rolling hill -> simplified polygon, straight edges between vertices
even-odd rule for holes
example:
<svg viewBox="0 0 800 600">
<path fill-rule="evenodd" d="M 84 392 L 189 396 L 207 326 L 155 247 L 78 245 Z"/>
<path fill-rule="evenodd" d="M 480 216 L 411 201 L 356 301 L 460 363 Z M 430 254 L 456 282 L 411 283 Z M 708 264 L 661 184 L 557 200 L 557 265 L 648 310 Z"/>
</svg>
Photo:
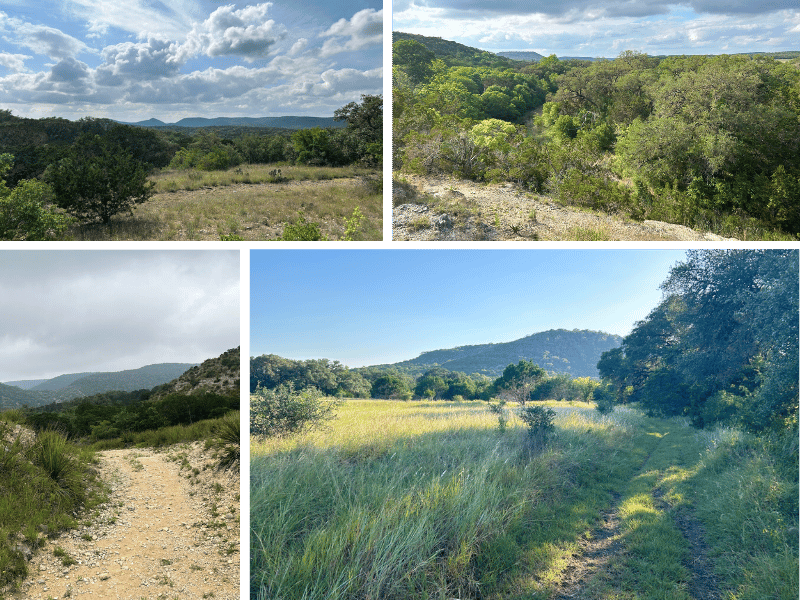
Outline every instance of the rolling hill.
<svg viewBox="0 0 800 600">
<path fill-rule="evenodd" d="M 334 127 L 346 127 L 346 121 L 336 121 L 331 117 L 291 116 L 283 116 L 281 117 L 219 117 L 215 118 L 193 117 L 184 118 L 174 123 L 166 123 L 154 118 L 140 122 L 128 123 L 119 122 L 121 124 L 141 127 L 158 128 L 194 128 L 217 127 L 246 127 L 292 129 L 301 129 L 319 127 L 323 128 Z"/>
<path fill-rule="evenodd" d="M 115 372 L 92 372 L 61 375 L 47 380 L 28 389 L 4 384 L 0 384 L 0 409 L 17 408 L 24 406 L 36 407 L 56 402 L 60 402 L 110 391 L 130 391 L 153 388 L 172 381 L 196 365 L 192 363 L 161 363 L 130 370 Z M 15 383 L 27 383 L 23 381 Z"/>
<path fill-rule="evenodd" d="M 530 360 L 549 372 L 569 374 L 573 377 L 599 377 L 596 366 L 603 352 L 618 347 L 622 340 L 621 336 L 595 331 L 558 329 L 533 334 L 511 342 L 481 344 L 423 352 L 419 357 L 391 365 L 396 367 L 417 369 L 421 367 L 438 365 L 448 370 L 468 373 L 481 373 L 491 377 L 499 377 L 507 365 L 524 360 Z"/>
</svg>

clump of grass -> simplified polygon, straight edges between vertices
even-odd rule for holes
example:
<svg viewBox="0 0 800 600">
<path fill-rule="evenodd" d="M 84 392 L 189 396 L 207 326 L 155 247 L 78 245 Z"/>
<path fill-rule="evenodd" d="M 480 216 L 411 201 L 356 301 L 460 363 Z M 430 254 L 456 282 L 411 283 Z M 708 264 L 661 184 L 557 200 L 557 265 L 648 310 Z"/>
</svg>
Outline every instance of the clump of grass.
<svg viewBox="0 0 800 600">
<path fill-rule="evenodd" d="M 217 449 L 219 453 L 218 463 L 217 468 L 225 470 L 237 468 L 240 463 L 240 442 L 241 438 L 240 415 L 240 411 L 231 411 L 217 421 L 215 432 L 215 436 L 212 443 Z M 217 483 L 220 489 L 214 491 L 222 491 L 222 487 Z"/>
<path fill-rule="evenodd" d="M 23 443 L 19 435 L 13 440 L 3 439 L 0 443 L 0 560 L 0 588 L 27 575 L 26 554 L 41 546 L 43 532 L 51 536 L 62 530 L 77 526 L 76 514 L 82 510 L 89 510 L 106 499 L 90 467 L 93 457 L 91 452 L 80 451 L 60 433 L 52 431 L 42 431 L 31 444 Z"/>
</svg>

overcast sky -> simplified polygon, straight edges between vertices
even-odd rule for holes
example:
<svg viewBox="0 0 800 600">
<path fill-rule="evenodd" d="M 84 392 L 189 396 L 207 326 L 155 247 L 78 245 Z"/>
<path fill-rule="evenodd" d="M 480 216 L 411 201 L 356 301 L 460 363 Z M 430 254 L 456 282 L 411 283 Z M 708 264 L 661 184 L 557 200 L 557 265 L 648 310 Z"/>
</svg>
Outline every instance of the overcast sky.
<svg viewBox="0 0 800 600">
<path fill-rule="evenodd" d="M 284 250 L 254 251 L 251 255 L 251 356 L 273 354 L 294 359 L 328 358 L 352 367 L 396 362 L 417 357 L 421 352 L 463 345 L 509 341 L 550 329 L 592 329 L 625 336 L 637 321 L 642 320 L 661 300 L 660 286 L 673 266 L 685 258 L 685 250 L 434 250 Z"/>
<path fill-rule="evenodd" d="M 198 363 L 239 345 L 239 251 L 24 251 L 0 250 L 0 279 L 3 291 L 0 295 L 0 382 L 54 377 L 61 374 L 91 371 L 117 371 L 165 362 Z"/>
<path fill-rule="evenodd" d="M 53 3 L 36 0 L 4 0 L 0 5 L 0 106 L 24 117 L 58 116 L 72 119 L 88 116 L 137 121 L 154 117 L 170 123 L 188 116 L 272 116 L 295 115 L 332 116 L 334 110 L 365 95 L 382 93 L 382 2 L 378 0 L 315 0 L 300 2 L 228 3 L 210 0 L 61 0 Z"/>
<path fill-rule="evenodd" d="M 604 57 L 612 59 L 625 50 L 635 50 L 653 55 L 670 54 L 714 54 L 758 51 L 764 52 L 800 49 L 800 5 L 797 0 L 685 0 L 677 2 L 664 0 L 395 0 L 393 4 L 393 30 L 443 38 L 490 51 L 515 50 L 533 50 L 543 55 Z"/>
</svg>

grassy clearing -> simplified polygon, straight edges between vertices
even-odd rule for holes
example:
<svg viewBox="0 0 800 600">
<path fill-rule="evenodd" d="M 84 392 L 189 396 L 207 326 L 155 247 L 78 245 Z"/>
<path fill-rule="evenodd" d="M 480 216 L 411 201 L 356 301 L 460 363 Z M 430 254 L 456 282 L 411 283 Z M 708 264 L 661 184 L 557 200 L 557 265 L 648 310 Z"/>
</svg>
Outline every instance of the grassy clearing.
<svg viewBox="0 0 800 600">
<path fill-rule="evenodd" d="M 182 191 L 192 191 L 208 187 L 222 187 L 241 184 L 283 183 L 291 181 L 321 181 L 348 178 L 370 177 L 377 173 L 373 170 L 353 166 L 341 167 L 316 167 L 280 163 L 278 164 L 248 164 L 222 171 L 202 171 L 194 169 L 171 170 L 167 168 L 149 178 L 156 184 L 155 190 L 157 193 Z"/>
<path fill-rule="evenodd" d="M 351 167 L 332 168 L 277 165 L 248 165 L 236 169 L 213 172 L 191 171 L 166 171 L 152 177 L 158 193 L 149 201 L 134 208 L 132 215 L 118 215 L 112 219 L 112 229 L 100 224 L 74 226 L 68 234 L 77 241 L 218 240 L 226 236 L 236 236 L 245 240 L 273 240 L 280 236 L 286 224 L 295 222 L 301 213 L 309 222 L 319 222 L 323 235 L 334 241 L 344 237 L 346 218 L 350 218 L 357 206 L 364 217 L 354 240 L 382 240 L 382 180 L 379 172 Z"/>
<path fill-rule="evenodd" d="M 783 537 L 766 553 L 762 540 L 728 559 L 731 540 L 713 527 L 720 520 L 720 491 L 703 493 L 703 487 L 718 479 L 709 469 L 728 468 L 733 473 L 741 466 L 726 447 L 709 445 L 705 432 L 697 432 L 680 420 L 649 419 L 627 408 L 603 417 L 588 405 L 554 404 L 556 432 L 549 446 L 537 454 L 525 450 L 523 425 L 513 417 L 501 433 L 497 417 L 482 403 L 347 401 L 331 428 L 286 440 L 251 440 L 251 598 L 389 598 L 553 598 L 569 564 L 580 551 L 579 539 L 591 533 L 601 511 L 614 504 L 620 516 L 619 539 L 624 550 L 582 592 L 592 598 L 688 598 L 692 574 L 687 559 L 688 543 L 676 525 L 676 513 L 691 508 L 708 528 L 711 553 L 730 598 L 788 598 L 798 587 L 786 569 L 797 566 L 797 550 Z M 778 536 L 778 522 L 761 523 L 770 514 L 779 513 L 798 524 L 780 505 L 796 493 L 796 484 L 783 483 L 773 505 L 764 515 L 754 493 L 746 494 L 740 516 L 731 517 L 730 534 L 754 531 L 756 525 L 772 533 L 753 537 Z M 757 595 L 767 588 L 772 595 Z"/>
<path fill-rule="evenodd" d="M 19 435 L 14 436 L 4 420 L 0 426 L 0 474 L 0 590 L 27 575 L 27 560 L 47 537 L 77 525 L 75 517 L 78 510 L 88 510 L 105 501 L 104 492 L 89 466 L 96 460 L 92 451 L 76 447 L 57 432 L 45 431 L 25 442 Z"/>
</svg>

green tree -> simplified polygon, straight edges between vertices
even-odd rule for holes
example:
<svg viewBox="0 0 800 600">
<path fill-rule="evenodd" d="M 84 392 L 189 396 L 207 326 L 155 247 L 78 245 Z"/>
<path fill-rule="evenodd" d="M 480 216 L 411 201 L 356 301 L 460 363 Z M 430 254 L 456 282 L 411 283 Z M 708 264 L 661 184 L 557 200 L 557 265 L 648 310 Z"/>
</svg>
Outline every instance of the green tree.
<svg viewBox="0 0 800 600">
<path fill-rule="evenodd" d="M 345 152 L 350 162 L 361 161 L 371 166 L 380 166 L 382 162 L 383 132 L 383 124 L 382 95 L 361 95 L 361 103 L 352 102 L 335 111 L 334 120 L 347 122 L 347 126 L 343 134 L 344 138 Z"/>
<path fill-rule="evenodd" d="M 99 220 L 110 227 L 112 216 L 122 212 L 132 212 L 133 207 L 148 200 L 153 194 L 154 183 L 148 181 L 145 166 L 111 136 L 85 135 L 78 139 L 67 157 L 50 167 L 44 175 L 54 190 L 57 205 L 84 222 Z"/>
<path fill-rule="evenodd" d="M 427 81 L 433 74 L 432 64 L 436 56 L 422 43 L 412 40 L 399 40 L 393 44 L 392 64 L 401 67 L 407 74 L 411 81 L 415 86 Z"/>
<path fill-rule="evenodd" d="M 530 361 L 520 360 L 516 365 L 512 364 L 508 365 L 504 370 L 503 375 L 494 381 L 494 388 L 497 394 L 511 401 L 515 401 L 524 406 L 530 399 L 531 393 L 539 382 L 546 377 L 546 373 L 541 367 Z"/>
<path fill-rule="evenodd" d="M 53 195 L 51 188 L 45 183 L 35 180 L 23 180 L 12 189 L 8 188 L 3 178 L 10 169 L 14 158 L 9 154 L 0 154 L 0 239 L 11 240 L 47 240 L 60 239 L 71 222 L 70 218 L 58 212 L 52 207 Z"/>
</svg>

